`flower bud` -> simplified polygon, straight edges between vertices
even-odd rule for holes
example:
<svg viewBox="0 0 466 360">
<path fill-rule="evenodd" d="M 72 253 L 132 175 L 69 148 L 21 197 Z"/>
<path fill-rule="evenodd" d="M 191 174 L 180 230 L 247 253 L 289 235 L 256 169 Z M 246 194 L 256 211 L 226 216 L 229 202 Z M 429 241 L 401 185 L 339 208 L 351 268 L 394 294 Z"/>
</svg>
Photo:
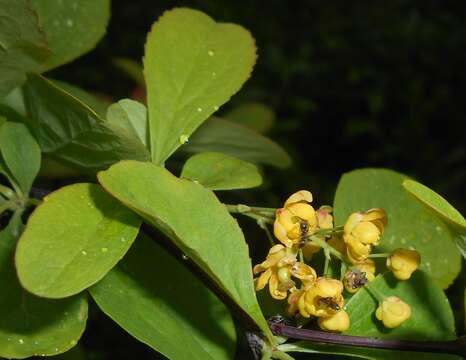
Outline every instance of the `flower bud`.
<svg viewBox="0 0 466 360">
<path fill-rule="evenodd" d="M 331 331 L 342 332 L 348 330 L 350 325 L 350 320 L 348 314 L 344 310 L 340 310 L 335 314 L 329 317 L 320 317 L 318 321 L 319 327 L 323 330 L 327 331 Z"/>
<path fill-rule="evenodd" d="M 395 277 L 401 280 L 405 280 L 409 279 L 414 271 L 419 267 L 421 258 L 419 253 L 415 250 L 405 249 L 400 248 L 393 251 L 387 259 L 387 265 L 388 269 L 392 271 Z"/>
<path fill-rule="evenodd" d="M 390 296 L 383 301 L 379 306 L 376 311 L 376 318 L 382 321 L 385 327 L 390 328 L 395 328 L 401 325 L 405 321 L 410 318 L 411 314 L 411 309 L 409 305 L 404 302 L 399 298 L 395 296 Z"/>
</svg>

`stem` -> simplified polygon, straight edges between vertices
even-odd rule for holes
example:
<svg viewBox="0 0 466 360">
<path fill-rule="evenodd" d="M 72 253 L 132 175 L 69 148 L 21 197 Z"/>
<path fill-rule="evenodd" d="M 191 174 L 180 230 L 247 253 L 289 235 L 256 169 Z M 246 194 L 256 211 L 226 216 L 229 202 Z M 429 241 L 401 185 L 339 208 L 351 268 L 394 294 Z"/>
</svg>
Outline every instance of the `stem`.
<svg viewBox="0 0 466 360">
<path fill-rule="evenodd" d="M 2 205 L 0 205 L 0 214 L 8 210 L 15 210 L 17 206 L 16 202 L 12 201 L 8 201 Z"/>
<path fill-rule="evenodd" d="M 321 247 L 325 250 L 326 248 L 329 252 L 329 253 L 333 255 L 342 261 L 344 261 L 344 257 L 343 256 L 340 252 L 329 245 L 323 240 L 318 237 L 311 235 L 309 238 L 310 240 Z"/>
<path fill-rule="evenodd" d="M 342 261 L 340 267 L 341 265 L 340 270 L 340 281 L 343 281 L 347 268 L 347 267 L 346 263 Z"/>
<path fill-rule="evenodd" d="M 287 354 L 287 353 L 280 350 L 276 350 L 272 352 L 272 359 L 285 360 L 294 360 L 294 358 Z"/>
<path fill-rule="evenodd" d="M 269 230 L 266 223 L 262 220 L 264 219 L 261 219 L 257 220 L 258 225 L 264 230 L 266 234 L 270 244 L 273 247 L 275 244 L 275 242 L 272 235 Z"/>
<path fill-rule="evenodd" d="M 328 250 L 329 249 L 324 249 L 325 258 L 324 267 L 324 276 L 327 276 L 329 263 L 330 259 L 330 254 Z"/>
<path fill-rule="evenodd" d="M 14 196 L 14 193 L 12 189 L 6 186 L 0 184 L 0 194 L 2 194 L 5 198 L 10 199 Z"/>
<path fill-rule="evenodd" d="M 380 303 L 383 302 L 386 297 L 380 292 L 373 287 L 370 283 L 371 282 L 367 282 L 364 287 L 365 290 L 367 291 L 379 301 Z"/>
<path fill-rule="evenodd" d="M 304 259 L 303 250 L 301 249 L 299 249 L 299 258 L 301 263 L 304 263 Z"/>
<path fill-rule="evenodd" d="M 367 257 L 372 258 L 385 258 L 390 256 L 392 254 L 388 253 L 380 253 L 376 254 L 371 254 Z"/>
<path fill-rule="evenodd" d="M 271 324 L 270 327 L 273 333 L 276 335 L 286 336 L 290 338 L 337 345 L 356 346 L 360 347 L 388 349 L 423 352 L 440 353 L 446 353 L 464 356 L 466 348 L 466 337 L 464 336 L 452 341 L 416 341 L 396 340 L 366 337 L 344 335 L 305 329 L 300 329 L 293 327 L 280 324 Z M 277 347 L 279 350 L 288 352 L 295 351 L 299 351 L 300 347 L 292 344 L 282 344 Z"/>
</svg>

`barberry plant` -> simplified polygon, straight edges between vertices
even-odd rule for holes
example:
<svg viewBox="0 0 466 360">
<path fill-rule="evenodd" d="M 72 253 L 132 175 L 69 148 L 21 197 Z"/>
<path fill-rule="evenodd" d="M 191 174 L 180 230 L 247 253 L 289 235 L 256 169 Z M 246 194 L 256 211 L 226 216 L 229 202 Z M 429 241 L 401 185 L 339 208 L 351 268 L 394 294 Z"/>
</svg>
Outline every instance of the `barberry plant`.
<svg viewBox="0 0 466 360">
<path fill-rule="evenodd" d="M 279 208 L 225 203 L 222 191 L 253 188 L 262 185 L 264 165 L 284 170 L 292 163 L 288 153 L 263 134 L 274 125 L 273 112 L 262 104 L 250 103 L 224 113 L 220 109 L 250 76 L 256 61 L 256 44 L 251 34 L 241 26 L 217 22 L 202 12 L 185 8 L 171 9 L 160 16 L 147 36 L 143 66 L 118 58 L 116 65 L 133 76 L 141 88 L 139 101 L 125 98 L 111 104 L 71 84 L 48 78 L 46 73 L 90 51 L 105 33 L 110 13 L 110 0 L 0 0 L 0 358 L 21 358 L 57 355 L 77 347 L 85 330 L 91 296 L 97 307 L 135 338 L 170 359 L 234 359 L 241 338 L 247 338 L 254 354 L 263 359 L 290 359 L 293 353 L 333 354 L 370 359 L 402 358 L 459 359 L 466 343 L 456 333 L 453 311 L 443 290 L 449 287 L 461 271 L 461 254 L 466 255 L 466 219 L 441 196 L 404 175 L 385 169 L 360 169 L 342 176 L 333 204 L 314 209 L 310 190 L 295 191 Z M 242 215 L 254 220 L 263 231 L 260 239 L 242 231 Z M 251 261 L 250 254 L 259 252 L 265 243 L 269 251 Z"/>
</svg>

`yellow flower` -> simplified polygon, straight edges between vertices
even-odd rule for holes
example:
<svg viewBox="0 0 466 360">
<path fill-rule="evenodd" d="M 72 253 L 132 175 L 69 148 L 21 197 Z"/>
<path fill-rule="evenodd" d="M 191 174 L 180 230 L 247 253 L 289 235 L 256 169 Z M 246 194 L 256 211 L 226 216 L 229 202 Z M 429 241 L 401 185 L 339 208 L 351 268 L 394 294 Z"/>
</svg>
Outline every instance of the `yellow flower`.
<svg viewBox="0 0 466 360">
<path fill-rule="evenodd" d="M 405 280 L 409 279 L 414 271 L 419 267 L 421 259 L 419 254 L 416 250 L 404 249 L 400 248 L 393 251 L 387 259 L 387 265 L 388 269 L 392 271 L 395 277 L 401 280 Z"/>
<path fill-rule="evenodd" d="M 317 217 L 314 209 L 310 204 L 312 201 L 312 195 L 309 191 L 301 190 L 291 195 L 284 204 L 284 208 L 281 208 L 276 211 L 276 218 L 274 224 L 274 234 L 285 246 L 290 247 L 304 242 L 308 234 L 313 232 L 317 225 Z"/>
<path fill-rule="evenodd" d="M 255 275 L 262 273 L 255 281 L 255 285 L 256 291 L 262 290 L 268 282 L 271 296 L 276 299 L 281 300 L 286 298 L 288 290 L 294 286 L 294 283 L 291 279 L 291 270 L 292 266 L 296 261 L 296 253 L 286 248 L 283 245 L 279 244 L 274 246 L 270 249 L 265 261 L 257 265 L 252 269 Z"/>
<path fill-rule="evenodd" d="M 399 298 L 395 296 L 390 296 L 383 301 L 379 306 L 376 311 L 376 318 L 382 321 L 385 327 L 390 328 L 395 328 L 401 325 L 405 321 L 410 318 L 411 314 L 411 309 L 409 305 L 404 302 Z"/>
<path fill-rule="evenodd" d="M 329 317 L 320 317 L 318 321 L 319 326 L 322 330 L 329 331 L 336 331 L 340 332 L 348 330 L 350 325 L 350 320 L 348 314 L 344 310 L 340 310 L 335 314 Z"/>
<path fill-rule="evenodd" d="M 339 280 L 321 277 L 319 277 L 312 286 L 307 287 L 304 293 L 298 298 L 298 307 L 302 316 L 307 318 L 311 315 L 319 317 L 328 317 L 341 310 L 344 304 L 344 300 L 342 295 L 343 285 Z"/>
<path fill-rule="evenodd" d="M 301 280 L 301 281 L 305 286 L 313 284 L 316 280 L 317 278 L 316 271 L 310 266 L 301 262 L 297 262 L 292 265 L 291 270 L 291 274 L 295 277 Z"/>
<path fill-rule="evenodd" d="M 343 237 L 345 243 L 347 247 L 347 256 L 352 263 L 358 263 L 364 261 L 369 255 L 372 249 L 372 246 L 377 245 L 384 230 L 384 227 L 387 223 L 387 217 L 385 211 L 382 209 L 371 209 L 363 213 L 359 212 L 351 214 L 345 223 Z"/>
<path fill-rule="evenodd" d="M 333 229 L 333 216 L 331 215 L 332 207 L 323 205 L 316 212 L 317 225 L 316 229 Z M 313 255 L 321 250 L 320 246 L 311 242 L 307 242 L 303 248 L 303 253 L 304 257 L 307 261 L 311 260 Z M 325 240 L 325 236 L 321 236 L 321 240 Z"/>
</svg>

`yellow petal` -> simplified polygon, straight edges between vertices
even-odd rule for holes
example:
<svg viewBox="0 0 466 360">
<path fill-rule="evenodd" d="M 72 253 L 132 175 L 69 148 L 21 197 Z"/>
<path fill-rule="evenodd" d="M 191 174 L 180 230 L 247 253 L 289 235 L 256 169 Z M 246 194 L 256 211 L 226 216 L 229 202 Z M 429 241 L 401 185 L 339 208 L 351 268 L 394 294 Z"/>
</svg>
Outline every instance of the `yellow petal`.
<svg viewBox="0 0 466 360">
<path fill-rule="evenodd" d="M 340 332 L 348 330 L 350 325 L 350 320 L 348 315 L 343 309 L 335 314 L 329 317 L 319 317 L 318 323 L 321 329 L 328 331 L 335 331 Z"/>
<path fill-rule="evenodd" d="M 279 287 L 279 280 L 277 275 L 276 272 L 272 272 L 272 273 L 269 280 L 269 291 L 271 295 L 274 299 L 281 300 L 285 299 L 287 296 L 287 291 L 280 290 Z"/>
<path fill-rule="evenodd" d="M 310 203 L 314 200 L 313 199 L 311 192 L 305 190 L 301 190 L 297 192 L 296 192 L 289 197 L 286 201 L 284 206 L 286 207 L 291 204 L 299 202 L 306 202 Z"/>
<path fill-rule="evenodd" d="M 272 274 L 272 270 L 270 269 L 268 269 L 260 275 L 260 276 L 255 282 L 255 287 L 256 291 L 262 290 L 268 282 Z"/>
</svg>

